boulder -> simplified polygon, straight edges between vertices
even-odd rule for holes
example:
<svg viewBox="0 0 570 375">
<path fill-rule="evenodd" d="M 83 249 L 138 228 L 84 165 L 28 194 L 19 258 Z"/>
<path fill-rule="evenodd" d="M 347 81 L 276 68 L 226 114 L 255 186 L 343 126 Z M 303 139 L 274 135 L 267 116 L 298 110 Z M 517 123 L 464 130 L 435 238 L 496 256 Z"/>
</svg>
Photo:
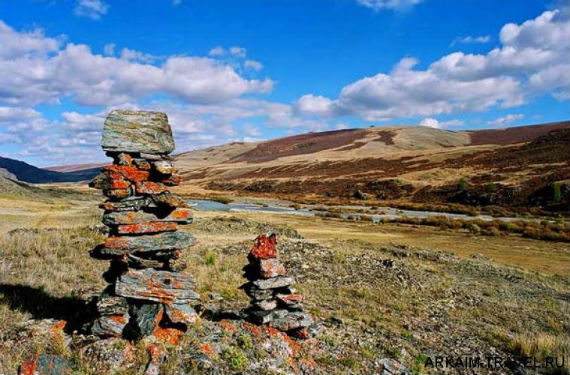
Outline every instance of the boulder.
<svg viewBox="0 0 570 375">
<path fill-rule="evenodd" d="M 108 115 L 104 123 L 102 142 L 102 148 L 106 151 L 129 152 L 156 154 L 167 154 L 173 151 L 175 147 L 174 141 L 166 113 L 156 112 L 121 110 L 113 110 Z"/>
<path fill-rule="evenodd" d="M 195 243 L 194 237 L 189 233 L 182 231 L 177 231 L 145 236 L 124 236 L 110 237 L 105 241 L 104 246 L 100 252 L 105 255 L 116 255 L 120 256 L 131 252 L 142 253 L 160 251 L 172 251 L 180 248 L 184 249 L 191 246 Z"/>
<path fill-rule="evenodd" d="M 178 274 L 173 272 L 156 270 L 149 268 L 140 270 L 130 269 L 127 272 L 120 276 L 115 285 L 115 293 L 120 296 L 142 300 L 152 301 L 169 304 L 170 303 L 187 303 L 191 301 L 199 300 L 199 295 L 192 289 L 195 285 L 195 282 L 191 276 Z"/>
</svg>

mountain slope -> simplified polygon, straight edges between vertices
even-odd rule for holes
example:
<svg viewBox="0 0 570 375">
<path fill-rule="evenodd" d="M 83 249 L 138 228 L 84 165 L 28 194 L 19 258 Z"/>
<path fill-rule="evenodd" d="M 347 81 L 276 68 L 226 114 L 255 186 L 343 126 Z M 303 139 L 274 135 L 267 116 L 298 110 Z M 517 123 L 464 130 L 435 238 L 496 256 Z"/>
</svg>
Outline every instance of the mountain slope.
<svg viewBox="0 0 570 375">
<path fill-rule="evenodd" d="M 473 131 L 451 131 L 415 126 L 354 129 L 305 134 L 257 143 L 235 143 L 176 155 L 176 164 L 183 174 L 188 191 L 196 185 L 206 189 L 271 194 L 287 197 L 313 196 L 347 198 L 360 191 L 380 200 L 400 199 L 428 203 L 452 202 L 476 205 L 526 205 L 531 199 L 534 205 L 548 204 L 548 187 L 554 183 L 561 183 L 566 187 L 570 172 L 569 164 L 570 158 L 570 121 L 500 129 L 489 129 Z M 458 181 L 463 178 L 469 185 L 469 196 L 457 196 Z"/>
<path fill-rule="evenodd" d="M 90 179 L 98 173 L 99 173 L 99 168 L 86 169 L 78 171 L 67 173 L 60 172 L 42 169 L 21 161 L 3 157 L 0 157 L 0 168 L 1 168 L 16 176 L 18 180 L 31 183 L 73 182 L 76 182 Z"/>
</svg>

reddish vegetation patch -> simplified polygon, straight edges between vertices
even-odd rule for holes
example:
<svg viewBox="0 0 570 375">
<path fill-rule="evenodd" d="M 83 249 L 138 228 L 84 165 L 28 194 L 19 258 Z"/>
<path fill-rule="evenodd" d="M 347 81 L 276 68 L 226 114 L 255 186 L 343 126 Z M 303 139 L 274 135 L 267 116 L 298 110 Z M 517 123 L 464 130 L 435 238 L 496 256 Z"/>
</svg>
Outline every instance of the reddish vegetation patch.
<svg viewBox="0 0 570 375">
<path fill-rule="evenodd" d="M 332 149 L 348 145 L 359 139 L 363 138 L 368 132 L 363 129 L 349 129 L 345 130 L 332 131 L 317 133 L 311 133 L 279 139 L 262 143 L 258 145 L 254 149 L 244 153 L 230 160 L 237 162 L 261 162 L 274 160 L 281 157 L 314 153 L 328 149 Z"/>
<path fill-rule="evenodd" d="M 471 137 L 471 145 L 496 144 L 501 145 L 505 145 L 517 143 L 528 142 L 540 136 L 548 133 L 553 130 L 561 129 L 570 127 L 570 121 L 563 122 L 559 122 L 542 125 L 537 125 L 514 127 L 502 129 L 490 129 L 474 131 L 470 133 Z"/>
<path fill-rule="evenodd" d="M 120 225 L 116 228 L 119 234 L 133 234 L 150 233 L 154 233 L 170 231 L 177 231 L 177 222 L 144 222 L 142 223 L 134 224 Z"/>
<path fill-rule="evenodd" d="M 255 240 L 254 245 L 250 251 L 251 256 L 257 259 L 268 259 L 277 257 L 277 253 L 275 245 L 277 241 L 275 236 L 277 235 L 273 234 L 268 237 L 266 235 L 262 235 L 258 236 Z"/>
<path fill-rule="evenodd" d="M 180 208 L 171 212 L 170 215 L 173 218 L 179 220 L 185 220 L 189 219 L 192 215 L 191 210 L 189 209 L 184 208 Z"/>
<path fill-rule="evenodd" d="M 394 143 L 393 138 L 395 135 L 396 134 L 392 131 L 383 131 L 379 133 L 379 137 L 373 140 L 375 141 L 379 141 L 384 143 L 387 145 L 393 145 Z"/>
</svg>

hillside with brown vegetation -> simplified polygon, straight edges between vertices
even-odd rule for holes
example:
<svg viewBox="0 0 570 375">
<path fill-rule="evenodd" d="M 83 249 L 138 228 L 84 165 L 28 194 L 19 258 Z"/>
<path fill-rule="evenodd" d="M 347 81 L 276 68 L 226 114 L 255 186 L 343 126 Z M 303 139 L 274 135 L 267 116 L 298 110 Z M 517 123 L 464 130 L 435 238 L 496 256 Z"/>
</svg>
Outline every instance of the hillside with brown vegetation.
<svg viewBox="0 0 570 375">
<path fill-rule="evenodd" d="M 499 206 L 520 211 L 529 208 L 537 213 L 560 212 L 568 200 L 568 183 L 570 176 L 570 121 L 508 128 L 470 131 L 450 131 L 416 126 L 380 127 L 311 133 L 257 143 L 237 143 L 184 153 L 177 156 L 177 165 L 183 173 L 186 188 L 182 187 L 183 192 L 196 185 L 207 190 L 228 191 L 244 194 L 276 195 L 299 201 L 321 199 L 336 200 L 365 199 L 373 203 L 459 204 L 481 208 Z"/>
</svg>

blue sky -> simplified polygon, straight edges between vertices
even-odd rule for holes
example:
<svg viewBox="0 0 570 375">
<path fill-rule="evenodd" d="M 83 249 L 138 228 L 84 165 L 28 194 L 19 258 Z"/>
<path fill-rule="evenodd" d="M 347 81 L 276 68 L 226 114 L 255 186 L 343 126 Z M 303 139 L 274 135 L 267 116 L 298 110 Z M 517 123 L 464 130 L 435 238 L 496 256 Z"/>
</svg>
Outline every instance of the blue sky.
<svg viewBox="0 0 570 375">
<path fill-rule="evenodd" d="M 521 125 L 569 119 L 570 29 L 567 2 L 461 0 L 261 0 L 257 1 L 179 0 L 5 0 L 0 3 L 0 154 L 42 166 L 106 160 L 99 147 L 101 127 L 106 113 L 113 108 L 133 108 L 166 111 L 170 117 L 179 152 L 237 140 L 259 140 L 306 132 L 354 127 L 405 124 L 455 130 Z"/>
</svg>

